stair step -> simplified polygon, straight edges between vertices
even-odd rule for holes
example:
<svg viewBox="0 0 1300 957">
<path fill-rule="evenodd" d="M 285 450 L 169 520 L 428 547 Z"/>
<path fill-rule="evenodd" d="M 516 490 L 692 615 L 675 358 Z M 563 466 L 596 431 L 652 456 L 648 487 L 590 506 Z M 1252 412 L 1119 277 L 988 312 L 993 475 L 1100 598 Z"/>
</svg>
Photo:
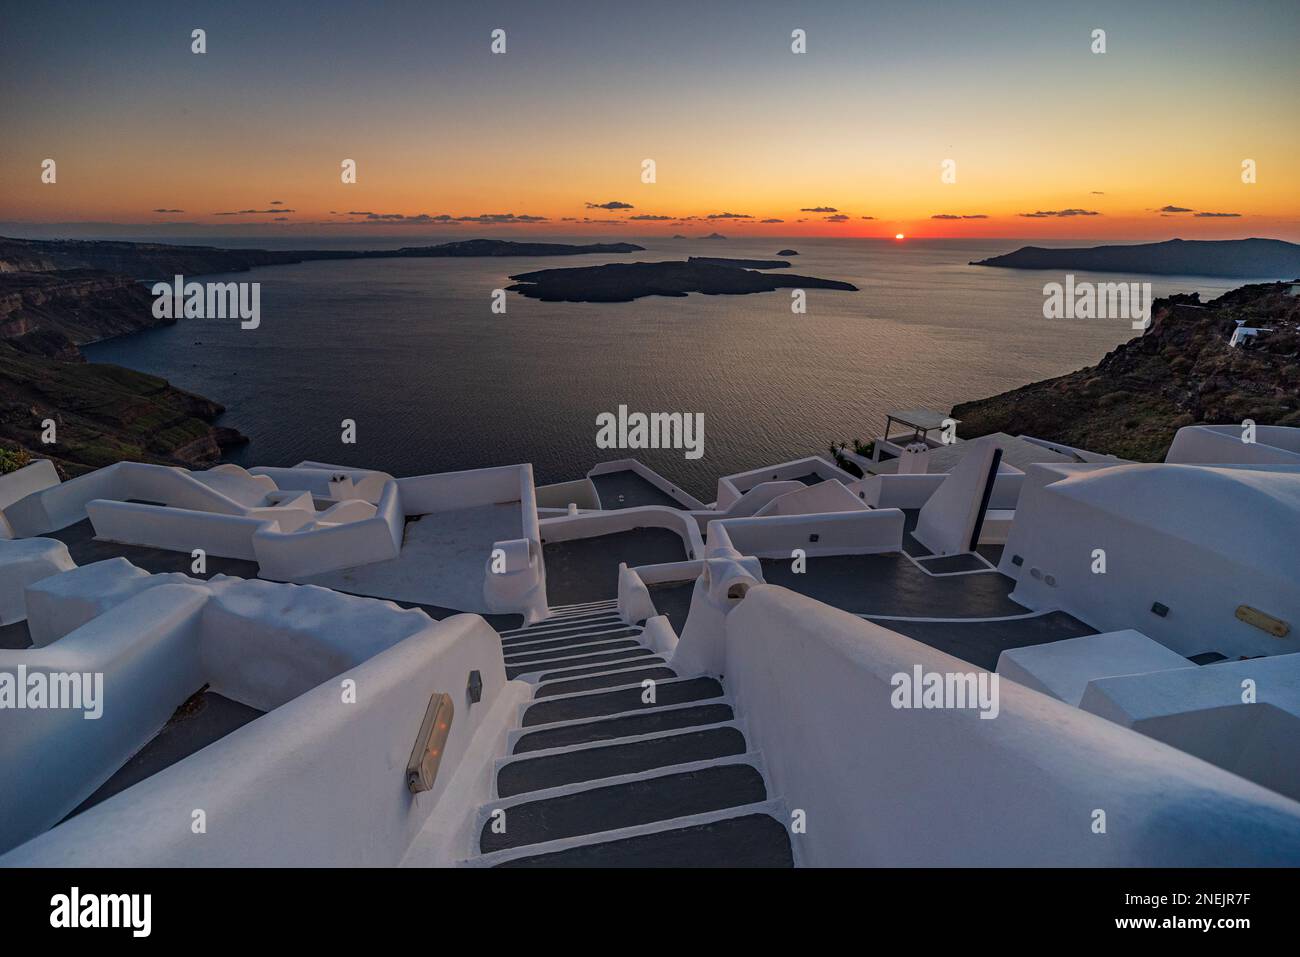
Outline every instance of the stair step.
<svg viewBox="0 0 1300 957">
<path fill-rule="evenodd" d="M 713 822 L 651 833 L 605 842 L 578 846 L 555 852 L 514 858 L 495 866 L 504 867 L 793 867 L 793 855 L 786 827 L 772 815 L 759 813 L 727 818 Z"/>
<path fill-rule="evenodd" d="M 627 638 L 595 642 L 574 646 L 569 646 L 558 648 L 546 648 L 516 652 L 506 651 L 506 665 L 528 662 L 528 663 L 576 657 L 583 655 L 643 646 L 634 638 Z"/>
<path fill-rule="evenodd" d="M 661 657 L 650 654 L 650 649 L 643 649 L 648 655 L 625 661 L 585 667 L 577 667 L 583 664 L 584 659 L 573 659 L 571 664 L 564 662 L 548 663 L 548 667 L 557 667 L 563 669 L 542 674 L 538 681 L 542 683 L 559 679 L 580 677 L 608 672 L 617 667 L 647 667 L 653 665 L 667 665 L 666 661 Z"/>
<path fill-rule="evenodd" d="M 610 598 L 583 602 L 571 603 L 558 606 L 550 606 L 548 610 L 554 613 L 568 609 L 584 607 L 595 605 L 617 604 L 618 598 Z"/>
<path fill-rule="evenodd" d="M 507 678 L 512 679 L 520 675 L 539 672 L 569 666 L 578 667 L 586 665 L 596 665 L 585 674 L 597 674 L 619 666 L 626 661 L 631 666 L 632 660 L 652 656 L 651 650 L 638 645 L 630 649 L 600 654 L 577 656 L 555 660 L 523 661 L 506 664 Z"/>
<path fill-rule="evenodd" d="M 618 607 L 618 599 L 611 599 L 582 605 L 560 606 L 550 609 L 547 620 L 565 617 L 573 617 L 601 612 L 616 611 Z"/>
<path fill-rule="evenodd" d="M 768 797 L 761 773 L 749 764 L 731 764 L 660 776 L 517 804 L 505 809 L 505 833 L 493 833 L 494 820 L 489 816 L 480 833 L 480 853 L 485 853 L 656 822 L 760 802 Z"/>
<path fill-rule="evenodd" d="M 653 668 L 565 680 L 559 680 L 538 686 L 534 694 L 534 699 L 621 686 L 622 685 L 638 684 L 647 679 L 659 680 L 677 677 L 676 673 L 671 668 L 660 666 Z"/>
<path fill-rule="evenodd" d="M 605 633 L 583 634 L 551 638 L 540 636 L 531 641 L 502 642 L 504 654 L 519 654 L 531 649 L 540 649 L 564 647 L 571 645 L 639 636 L 642 630 L 638 628 L 624 628 Z"/>
<path fill-rule="evenodd" d="M 504 797 L 570 784 L 675 765 L 745 753 L 746 745 L 743 734 L 736 727 L 720 727 L 594 747 L 589 747 L 508 761 L 499 768 L 497 776 L 497 795 Z"/>
<path fill-rule="evenodd" d="M 684 708 L 629 715 L 525 733 L 516 740 L 512 753 L 521 754 L 533 751 L 594 742 L 710 724 L 716 724 L 734 720 L 734 712 L 729 704 L 704 704 Z"/>
<path fill-rule="evenodd" d="M 503 641 L 523 641 L 595 631 L 637 627 L 626 623 L 618 616 L 568 623 L 556 623 L 544 622 L 521 630 L 501 632 Z"/>
<path fill-rule="evenodd" d="M 655 702 L 647 703 L 642 700 L 644 692 L 640 686 L 580 695 L 555 700 L 535 702 L 526 708 L 520 724 L 527 727 L 636 711 L 643 708 L 653 708 L 723 697 L 724 692 L 721 684 L 717 679 L 709 677 L 691 677 L 679 680 L 659 681 L 655 689 Z"/>
</svg>

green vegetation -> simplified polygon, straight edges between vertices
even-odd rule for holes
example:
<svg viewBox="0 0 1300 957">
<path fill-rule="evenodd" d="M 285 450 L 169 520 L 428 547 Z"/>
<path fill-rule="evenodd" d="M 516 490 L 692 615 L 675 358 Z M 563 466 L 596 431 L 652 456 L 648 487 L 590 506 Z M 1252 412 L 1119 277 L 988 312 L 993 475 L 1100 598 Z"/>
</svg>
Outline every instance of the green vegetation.
<svg viewBox="0 0 1300 957">
<path fill-rule="evenodd" d="M 32 457 L 26 450 L 21 448 L 11 449 L 0 447 L 0 474 L 7 474 L 23 468 L 32 462 Z"/>
<path fill-rule="evenodd" d="M 1244 286 L 1203 305 L 1196 296 L 1173 296 L 1153 304 L 1153 326 L 1144 334 L 1116 348 L 1093 367 L 953 408 L 953 416 L 961 421 L 961 437 L 972 438 L 995 432 L 1030 435 L 1136 461 L 1162 462 L 1178 428 L 1197 423 L 1239 423 L 1249 419 L 1260 425 L 1300 426 L 1300 297 L 1291 294 L 1288 282 Z M 1229 339 L 1237 321 L 1272 330 L 1241 348 L 1229 348 Z"/>
</svg>

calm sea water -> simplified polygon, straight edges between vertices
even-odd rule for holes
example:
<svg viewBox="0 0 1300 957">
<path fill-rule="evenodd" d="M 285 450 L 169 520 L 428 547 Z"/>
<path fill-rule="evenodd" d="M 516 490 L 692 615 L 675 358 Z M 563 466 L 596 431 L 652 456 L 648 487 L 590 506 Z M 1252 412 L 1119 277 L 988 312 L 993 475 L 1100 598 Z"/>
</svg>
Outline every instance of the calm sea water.
<svg viewBox="0 0 1300 957">
<path fill-rule="evenodd" d="M 1125 320 L 1044 320 L 1042 286 L 1060 275 L 969 266 L 967 262 L 1018 248 L 1017 241 L 705 240 L 637 240 L 647 251 L 622 257 L 385 260 L 306 263 L 202 279 L 261 282 L 261 328 L 243 332 L 233 320 L 193 320 L 86 347 L 87 357 L 156 374 L 226 405 L 222 423 L 238 428 L 253 440 L 232 459 L 243 464 L 289 465 L 306 458 L 374 467 L 402 475 L 532 461 L 539 484 L 580 477 L 596 462 L 620 456 L 595 447 L 596 416 L 624 404 L 631 410 L 701 412 L 705 415 L 705 456 L 691 462 L 679 451 L 637 451 L 635 455 L 709 502 L 718 476 L 821 451 L 832 441 L 872 437 L 890 409 L 950 406 L 1086 366 L 1134 334 Z M 786 246 L 800 250 L 789 272 L 853 282 L 860 293 L 809 290 L 807 315 L 792 315 L 788 290 L 744 296 L 649 298 L 626 304 L 550 304 L 509 293 L 507 315 L 490 312 L 491 290 L 509 285 L 508 274 L 541 268 L 702 255 L 769 258 Z M 1242 283 L 1225 279 L 1078 274 L 1078 279 L 1152 281 L 1154 295 L 1199 291 L 1205 299 Z M 340 424 L 345 418 L 357 421 L 357 444 L 342 445 Z M 347 243 L 358 249 L 423 243 L 423 239 Z"/>
</svg>

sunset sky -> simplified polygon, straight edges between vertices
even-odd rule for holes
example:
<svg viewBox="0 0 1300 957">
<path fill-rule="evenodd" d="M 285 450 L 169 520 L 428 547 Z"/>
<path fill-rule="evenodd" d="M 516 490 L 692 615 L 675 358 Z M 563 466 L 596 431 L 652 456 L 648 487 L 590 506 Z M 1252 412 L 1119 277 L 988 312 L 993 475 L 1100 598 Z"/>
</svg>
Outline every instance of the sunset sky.
<svg viewBox="0 0 1300 957">
<path fill-rule="evenodd" d="M 215 3 L 180 12 L 176 3 L 16 3 L 4 0 L 0 39 L 0 229 L 51 223 L 200 224 L 214 231 L 251 223 L 269 232 L 410 231 L 414 235 L 671 234 L 1014 237 L 1143 239 L 1266 236 L 1300 241 L 1300 2 L 900 2 L 731 2 Z M 357 161 L 357 183 L 340 183 L 340 162 Z M 191 29 L 207 32 L 207 53 L 191 53 Z M 489 51 L 493 28 L 506 30 L 506 54 Z M 45 157 L 57 161 L 57 183 L 40 182 Z M 791 30 L 807 33 L 807 53 L 791 53 Z M 1106 30 L 1106 54 L 1090 52 L 1095 28 Z M 658 165 L 655 184 L 640 182 L 646 157 Z M 1241 182 L 1245 159 L 1256 161 L 1257 183 Z M 945 159 L 956 161 L 956 183 L 940 180 Z"/>
</svg>

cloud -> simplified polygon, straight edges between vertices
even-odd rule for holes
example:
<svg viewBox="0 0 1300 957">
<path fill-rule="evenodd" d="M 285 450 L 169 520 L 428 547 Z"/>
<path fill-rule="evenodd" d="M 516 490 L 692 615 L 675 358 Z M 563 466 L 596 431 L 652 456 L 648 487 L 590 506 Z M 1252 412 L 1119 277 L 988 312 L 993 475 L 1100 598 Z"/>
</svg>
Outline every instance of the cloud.
<svg viewBox="0 0 1300 957">
<path fill-rule="evenodd" d="M 673 217 L 662 215 L 641 214 L 630 217 L 631 221 L 665 221 L 673 219 Z"/>
<path fill-rule="evenodd" d="M 1165 206 L 1157 210 L 1162 213 L 1183 213 L 1192 212 L 1191 208 L 1187 208 L 1170 205 Z"/>
<path fill-rule="evenodd" d="M 837 214 L 826 217 L 826 222 L 844 222 L 850 219 L 849 215 L 841 214 Z"/>
<path fill-rule="evenodd" d="M 1020 213 L 1019 216 L 1027 218 L 1040 218 L 1063 217 L 1086 216 L 1095 216 L 1102 215 L 1098 212 L 1074 208 L 1069 209 L 1045 211 L 1041 210 L 1031 213 Z"/>
<path fill-rule="evenodd" d="M 1095 191 L 1091 191 L 1090 195 L 1104 195 L 1106 194 L 1102 191 Z"/>
<path fill-rule="evenodd" d="M 875 220 L 875 216 L 861 216 L 860 219 L 865 220 Z"/>
<path fill-rule="evenodd" d="M 609 202 L 597 204 L 588 202 L 585 208 L 592 209 L 618 210 L 621 209 L 630 209 L 634 208 L 632 204 L 619 201 L 609 201 Z"/>
<path fill-rule="evenodd" d="M 929 217 L 934 220 L 952 220 L 975 219 L 986 219 L 989 217 L 985 214 L 966 214 L 962 215 L 950 214 L 936 214 Z"/>
<path fill-rule="evenodd" d="M 281 216 L 279 217 L 275 217 L 273 221 L 280 222 L 285 222 L 289 221 L 289 217 Z"/>
<path fill-rule="evenodd" d="M 378 213 L 371 211 L 349 211 L 346 215 L 363 217 L 365 222 L 410 225 L 425 225 L 430 224 L 455 225 L 465 221 L 486 225 L 546 222 L 548 217 L 509 213 L 501 214 L 482 214 L 475 216 L 452 216 L 448 214 L 431 215 L 427 214 L 408 215 L 397 213 Z"/>
<path fill-rule="evenodd" d="M 839 213 L 838 209 L 834 207 L 824 206 L 818 206 L 820 207 L 802 208 L 800 210 L 801 212 L 824 213 Z"/>
<path fill-rule="evenodd" d="M 783 219 L 775 218 L 761 219 L 761 223 L 767 224 L 782 223 L 785 221 Z"/>
<path fill-rule="evenodd" d="M 1195 218 L 1234 218 L 1239 217 L 1243 214 L 1232 212 L 1220 212 L 1201 211 L 1193 213 Z"/>
<path fill-rule="evenodd" d="M 235 211 L 214 212 L 213 215 L 220 216 L 255 215 L 291 213 L 297 211 L 292 209 L 279 208 L 275 209 L 246 209 Z"/>
<path fill-rule="evenodd" d="M 706 217 L 710 220 L 729 219 L 752 219 L 752 214 L 741 214 L 729 212 L 722 212 L 724 213 L 710 214 Z"/>
<path fill-rule="evenodd" d="M 181 209 L 167 208 L 155 208 L 151 212 L 166 214 L 181 213 L 186 212 Z"/>
</svg>

